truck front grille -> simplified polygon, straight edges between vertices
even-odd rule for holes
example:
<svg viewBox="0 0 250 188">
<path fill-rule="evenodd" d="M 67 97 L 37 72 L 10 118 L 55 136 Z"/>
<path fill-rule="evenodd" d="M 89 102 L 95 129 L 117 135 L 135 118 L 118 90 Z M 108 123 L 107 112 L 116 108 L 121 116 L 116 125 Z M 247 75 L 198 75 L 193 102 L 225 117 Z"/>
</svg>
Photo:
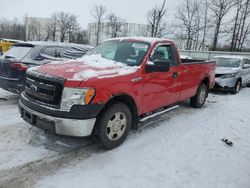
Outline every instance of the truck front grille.
<svg viewBox="0 0 250 188">
<path fill-rule="evenodd" d="M 25 90 L 25 94 L 30 98 L 40 103 L 47 105 L 51 107 L 55 107 L 59 108 L 59 106 L 61 99 L 63 89 L 63 85 L 59 82 L 57 82 L 36 77 L 35 76 L 27 75 L 26 77 Z"/>
</svg>

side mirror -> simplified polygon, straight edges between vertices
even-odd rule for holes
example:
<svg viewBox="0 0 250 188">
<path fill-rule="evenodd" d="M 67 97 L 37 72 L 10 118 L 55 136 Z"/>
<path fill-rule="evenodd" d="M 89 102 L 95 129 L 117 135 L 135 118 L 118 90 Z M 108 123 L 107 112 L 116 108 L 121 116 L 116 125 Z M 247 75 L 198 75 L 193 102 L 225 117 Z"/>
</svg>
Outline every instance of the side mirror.
<svg viewBox="0 0 250 188">
<path fill-rule="evenodd" d="M 171 60 L 157 60 L 153 62 L 148 61 L 150 62 L 147 62 L 146 67 L 146 71 L 147 73 L 156 72 L 168 72 L 170 70 L 170 66 L 172 62 Z"/>
</svg>

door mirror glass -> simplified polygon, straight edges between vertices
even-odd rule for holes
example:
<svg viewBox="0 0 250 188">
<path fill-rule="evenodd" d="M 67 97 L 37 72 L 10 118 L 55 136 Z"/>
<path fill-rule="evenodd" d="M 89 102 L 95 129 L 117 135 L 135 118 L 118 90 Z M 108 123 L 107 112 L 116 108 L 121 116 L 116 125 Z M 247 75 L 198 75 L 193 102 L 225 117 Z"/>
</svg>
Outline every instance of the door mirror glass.
<svg viewBox="0 0 250 188">
<path fill-rule="evenodd" d="M 149 61 L 146 65 L 146 71 L 147 73 L 156 72 L 168 72 L 170 70 L 171 60 L 157 60 L 153 62 Z"/>
</svg>

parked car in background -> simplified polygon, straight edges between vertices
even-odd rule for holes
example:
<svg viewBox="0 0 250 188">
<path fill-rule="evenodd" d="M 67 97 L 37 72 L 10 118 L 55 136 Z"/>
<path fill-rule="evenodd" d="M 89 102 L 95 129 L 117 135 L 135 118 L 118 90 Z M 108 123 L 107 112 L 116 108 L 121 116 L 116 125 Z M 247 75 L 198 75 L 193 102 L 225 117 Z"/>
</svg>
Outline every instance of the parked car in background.
<svg viewBox="0 0 250 188">
<path fill-rule="evenodd" d="M 24 88 L 25 73 L 27 69 L 31 67 L 38 66 L 49 63 L 56 60 L 59 61 L 63 61 L 69 59 L 76 59 L 81 57 L 89 50 L 93 48 L 91 46 L 74 44 L 68 43 L 61 43 L 39 42 L 22 42 L 24 43 L 19 43 L 12 46 L 10 50 L 0 57 L 0 87 L 8 91 L 19 94 Z"/>
<path fill-rule="evenodd" d="M 216 83 L 214 89 L 215 90 L 221 90 L 225 91 L 232 92 L 235 94 L 239 93 L 241 87 L 245 85 L 250 86 L 250 58 L 245 57 L 241 56 L 216 56 L 214 58 L 216 62 Z"/>
<path fill-rule="evenodd" d="M 129 37 L 127 38 L 119 38 L 108 40 L 92 50 L 82 58 L 74 62 L 70 61 L 63 63 L 52 63 L 34 68 L 28 69 L 25 90 L 20 96 L 19 105 L 20 112 L 23 119 L 32 125 L 56 134 L 79 137 L 92 135 L 95 141 L 101 145 L 106 149 L 111 149 L 120 145 L 126 138 L 130 130 L 137 127 L 138 122 L 145 122 L 177 107 L 178 102 L 190 99 L 193 107 L 199 108 L 203 106 L 208 95 L 208 90 L 212 88 L 214 84 L 215 72 L 215 61 L 191 60 L 184 62 L 180 59 L 178 51 L 173 41 L 165 39 L 145 38 L 137 38 Z"/>
</svg>

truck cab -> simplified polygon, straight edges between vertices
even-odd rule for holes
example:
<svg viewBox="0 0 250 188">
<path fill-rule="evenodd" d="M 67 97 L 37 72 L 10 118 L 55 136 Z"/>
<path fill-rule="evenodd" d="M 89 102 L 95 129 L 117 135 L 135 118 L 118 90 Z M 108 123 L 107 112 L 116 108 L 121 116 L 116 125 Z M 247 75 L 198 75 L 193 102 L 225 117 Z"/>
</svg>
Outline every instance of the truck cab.
<svg viewBox="0 0 250 188">
<path fill-rule="evenodd" d="M 130 130 L 137 128 L 138 122 L 149 120 L 153 117 L 176 107 L 179 102 L 190 99 L 192 106 L 198 108 L 203 106 L 208 95 L 208 91 L 213 87 L 215 75 L 215 61 L 208 61 L 190 60 L 183 62 L 173 41 L 165 39 L 151 38 L 130 38 L 117 38 L 108 40 L 92 50 L 82 58 L 62 63 L 53 62 L 53 63 L 34 68 L 28 69 L 26 79 L 25 90 L 21 95 L 19 103 L 19 108 L 22 118 L 32 125 L 56 134 L 81 137 L 84 136 L 92 136 L 96 142 L 106 149 L 111 149 L 118 146 L 124 142 Z"/>
</svg>

